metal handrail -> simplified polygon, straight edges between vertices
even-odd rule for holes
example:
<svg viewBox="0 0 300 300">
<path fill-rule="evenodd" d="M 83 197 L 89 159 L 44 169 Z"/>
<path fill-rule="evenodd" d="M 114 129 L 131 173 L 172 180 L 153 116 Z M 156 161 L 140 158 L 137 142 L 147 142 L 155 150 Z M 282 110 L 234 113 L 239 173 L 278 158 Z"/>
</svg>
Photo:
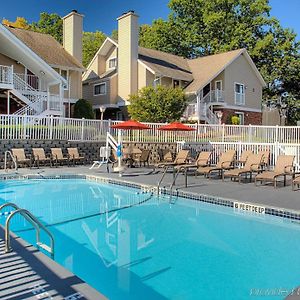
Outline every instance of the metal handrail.
<svg viewBox="0 0 300 300">
<path fill-rule="evenodd" d="M 6 207 L 12 207 L 16 209 L 16 210 L 20 208 L 15 204 L 10 202 L 9 202 L 2 204 L 0 207 L 0 213 L 2 209 Z"/>
<path fill-rule="evenodd" d="M 36 243 L 38 247 L 40 247 L 50 253 L 52 259 L 53 257 L 54 259 L 54 238 L 51 232 L 35 217 L 27 210 L 18 208 L 8 216 L 5 226 L 5 252 L 7 253 L 12 251 L 11 247 L 10 246 L 10 220 L 17 214 L 21 214 L 27 221 L 33 225 L 36 230 Z M 49 236 L 50 240 L 50 247 L 40 242 L 40 229 L 44 230 L 45 233 Z"/>
<path fill-rule="evenodd" d="M 7 171 L 7 156 L 9 155 L 11 158 L 14 164 L 14 168 L 16 172 L 18 168 L 16 159 L 15 158 L 12 153 L 12 152 L 7 150 L 6 152 L 5 150 L 4 163 L 4 169 L 6 173 Z"/>
</svg>

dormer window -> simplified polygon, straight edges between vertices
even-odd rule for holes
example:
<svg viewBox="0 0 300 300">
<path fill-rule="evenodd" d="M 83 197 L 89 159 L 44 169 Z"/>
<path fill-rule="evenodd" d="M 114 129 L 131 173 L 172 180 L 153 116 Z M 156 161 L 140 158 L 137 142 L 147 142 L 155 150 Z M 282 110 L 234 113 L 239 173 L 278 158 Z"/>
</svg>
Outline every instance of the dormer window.
<svg viewBox="0 0 300 300">
<path fill-rule="evenodd" d="M 180 84 L 179 80 L 177 80 L 173 79 L 173 88 L 179 87 L 180 85 Z"/>
<path fill-rule="evenodd" d="M 113 58 L 109 59 L 109 69 L 112 69 L 117 67 L 117 58 Z"/>
</svg>

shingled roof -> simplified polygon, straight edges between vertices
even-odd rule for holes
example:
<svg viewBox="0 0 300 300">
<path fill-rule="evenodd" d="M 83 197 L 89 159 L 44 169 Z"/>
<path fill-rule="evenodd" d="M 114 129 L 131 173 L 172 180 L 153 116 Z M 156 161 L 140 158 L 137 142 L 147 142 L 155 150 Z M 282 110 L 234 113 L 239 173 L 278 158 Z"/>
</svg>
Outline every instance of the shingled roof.
<svg viewBox="0 0 300 300">
<path fill-rule="evenodd" d="M 189 67 L 188 60 L 182 57 L 171 54 L 164 52 L 146 48 L 139 47 L 138 52 L 138 57 L 140 61 L 141 61 L 158 75 L 166 76 L 186 81 L 192 81 L 193 77 L 192 73 Z"/>
<path fill-rule="evenodd" d="M 63 48 L 63 46 L 56 41 L 53 37 L 47 34 L 35 32 L 28 30 L 10 27 L 5 27 L 34 52 L 39 56 L 47 63 L 52 66 L 60 66 L 69 68 L 84 69 L 81 63 L 79 62 Z"/>
<path fill-rule="evenodd" d="M 245 51 L 245 49 L 240 49 L 218 54 L 206 56 L 194 59 L 188 60 L 188 64 L 191 71 L 193 75 L 193 81 L 186 87 L 185 91 L 188 93 L 193 93 L 204 87 L 207 84 L 223 70 L 235 59 Z"/>
</svg>

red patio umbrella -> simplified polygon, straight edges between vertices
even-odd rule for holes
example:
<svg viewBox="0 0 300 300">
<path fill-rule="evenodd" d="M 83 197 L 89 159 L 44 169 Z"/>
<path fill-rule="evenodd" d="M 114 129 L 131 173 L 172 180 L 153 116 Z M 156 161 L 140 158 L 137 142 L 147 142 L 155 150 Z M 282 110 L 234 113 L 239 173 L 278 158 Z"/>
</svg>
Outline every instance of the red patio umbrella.
<svg viewBox="0 0 300 300">
<path fill-rule="evenodd" d="M 128 120 L 121 123 L 116 124 L 111 126 L 111 128 L 127 130 L 143 130 L 150 129 L 152 128 L 148 126 L 137 121 L 132 120 Z"/>
<path fill-rule="evenodd" d="M 173 122 L 171 123 L 166 125 L 160 126 L 162 127 L 157 128 L 158 130 L 171 131 L 194 131 L 197 129 L 188 126 L 182 123 L 178 122 Z"/>
</svg>

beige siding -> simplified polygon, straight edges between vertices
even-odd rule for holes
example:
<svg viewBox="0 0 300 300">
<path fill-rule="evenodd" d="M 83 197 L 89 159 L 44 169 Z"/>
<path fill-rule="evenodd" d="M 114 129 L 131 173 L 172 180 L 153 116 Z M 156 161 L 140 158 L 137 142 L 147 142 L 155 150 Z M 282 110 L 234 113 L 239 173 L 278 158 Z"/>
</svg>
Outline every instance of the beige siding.
<svg viewBox="0 0 300 300">
<path fill-rule="evenodd" d="M 105 61 L 106 67 L 105 67 L 107 72 L 109 69 L 110 71 L 109 64 L 109 60 L 113 58 L 117 58 L 117 49 L 115 46 L 113 49 L 112 47 L 112 52 L 111 50 L 107 56 L 106 55 Z M 101 74 L 100 72 L 99 74 Z"/>
<path fill-rule="evenodd" d="M 173 83 L 172 78 L 166 77 L 162 77 L 161 80 L 161 84 L 165 86 L 172 87 L 173 85 Z"/>
<path fill-rule="evenodd" d="M 118 75 L 114 75 L 116 76 L 111 77 L 110 82 L 110 104 L 117 104 L 118 96 Z"/>
<path fill-rule="evenodd" d="M 78 99 L 82 98 L 82 85 L 81 76 L 81 72 L 75 71 L 69 71 L 69 82 L 70 94 L 70 98 L 74 99 Z"/>
<path fill-rule="evenodd" d="M 240 108 L 245 107 L 255 109 L 261 109 L 262 91 L 262 86 L 255 73 L 244 56 L 242 55 L 237 59 L 225 69 L 225 77 L 224 75 L 225 83 L 223 86 L 225 90 L 225 100 L 228 105 L 235 105 L 234 90 L 234 83 L 240 83 L 245 85 L 245 105 Z"/>
<path fill-rule="evenodd" d="M 224 90 L 225 81 L 224 80 L 224 71 L 222 72 L 215 78 L 214 79 L 211 84 L 211 89 L 214 90 L 216 89 L 215 85 L 216 81 L 222 81 L 222 90 Z"/>
<path fill-rule="evenodd" d="M 13 65 L 14 72 L 17 73 L 24 74 L 25 72 L 25 68 L 22 64 L 18 63 L 14 60 L 0 53 L 0 65 L 11 66 Z"/>
<path fill-rule="evenodd" d="M 146 74 L 147 70 L 142 64 L 138 64 L 138 89 L 140 89 L 146 86 L 147 86 L 147 79 Z"/>
</svg>

